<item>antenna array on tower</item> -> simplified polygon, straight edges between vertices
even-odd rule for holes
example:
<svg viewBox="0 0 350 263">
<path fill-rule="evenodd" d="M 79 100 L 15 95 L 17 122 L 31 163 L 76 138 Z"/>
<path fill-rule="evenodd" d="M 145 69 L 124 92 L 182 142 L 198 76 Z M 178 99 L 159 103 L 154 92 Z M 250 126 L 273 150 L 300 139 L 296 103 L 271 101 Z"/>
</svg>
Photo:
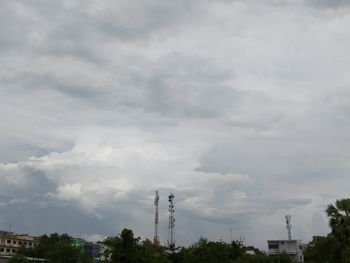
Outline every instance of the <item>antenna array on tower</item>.
<svg viewBox="0 0 350 263">
<path fill-rule="evenodd" d="M 290 215 L 286 215 L 285 217 L 286 221 L 286 227 L 288 231 L 288 240 L 291 240 L 292 239 L 291 234 L 291 227 L 292 229 L 291 221 L 291 217 Z"/>
<path fill-rule="evenodd" d="M 168 235 L 168 245 L 171 251 L 172 249 L 172 252 L 175 248 L 174 227 L 175 229 L 175 218 L 174 214 L 175 210 L 174 211 L 174 206 L 173 202 L 174 196 L 175 195 L 171 194 L 169 196 L 169 216 Z"/>
<path fill-rule="evenodd" d="M 155 223 L 154 233 L 154 237 L 153 242 L 155 245 L 159 245 L 160 243 L 158 232 L 159 218 L 158 211 L 159 195 L 157 190 L 155 193 L 155 198 L 154 202 L 155 208 L 155 219 L 154 223 Z"/>
</svg>

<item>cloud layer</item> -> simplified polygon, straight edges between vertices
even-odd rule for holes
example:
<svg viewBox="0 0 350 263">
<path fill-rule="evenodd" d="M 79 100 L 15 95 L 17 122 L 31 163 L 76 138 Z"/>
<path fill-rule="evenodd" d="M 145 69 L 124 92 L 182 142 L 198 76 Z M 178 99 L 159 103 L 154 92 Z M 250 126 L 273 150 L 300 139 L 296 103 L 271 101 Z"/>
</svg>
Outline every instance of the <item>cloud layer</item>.
<svg viewBox="0 0 350 263">
<path fill-rule="evenodd" d="M 348 175 L 350 166 L 349 135 L 350 98 L 348 69 L 350 61 L 348 26 L 350 22 L 349 7 L 345 1 L 253 1 L 93 1 L 76 0 L 72 1 L 15 0 L 0 3 L 0 145 L 0 228 L 24 232 L 40 233 L 57 231 L 90 238 L 116 234 L 124 227 L 130 227 L 143 237 L 153 238 L 153 195 L 155 188 L 161 192 L 161 240 L 165 243 L 167 236 L 167 194 L 175 193 L 176 215 L 176 236 L 179 244 L 191 243 L 201 236 L 229 241 L 231 228 L 235 239 L 243 235 L 247 241 L 265 249 L 266 239 L 285 238 L 284 214 L 292 214 L 293 237 L 308 240 L 314 235 L 328 233 L 324 210 L 327 204 L 347 195 Z"/>
</svg>

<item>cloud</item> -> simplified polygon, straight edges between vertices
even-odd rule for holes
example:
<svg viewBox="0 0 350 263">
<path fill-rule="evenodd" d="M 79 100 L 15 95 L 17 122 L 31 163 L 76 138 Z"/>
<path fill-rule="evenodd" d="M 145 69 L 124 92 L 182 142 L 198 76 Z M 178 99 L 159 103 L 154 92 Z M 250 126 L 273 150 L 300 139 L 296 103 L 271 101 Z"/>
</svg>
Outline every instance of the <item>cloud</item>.
<svg viewBox="0 0 350 263">
<path fill-rule="evenodd" d="M 81 184 L 77 183 L 78 184 L 67 184 L 63 186 L 58 187 L 57 192 L 57 198 L 65 200 L 70 200 L 79 199 L 79 198 L 81 194 Z"/>
<path fill-rule="evenodd" d="M 23 198 L 24 199 L 13 199 L 9 201 L 9 205 L 21 205 L 27 203 L 27 200 Z"/>
<path fill-rule="evenodd" d="M 83 238 L 88 241 L 92 242 L 96 242 L 105 240 L 108 236 L 104 236 L 97 234 L 93 234 L 91 235 L 85 235 L 81 238 Z"/>
<path fill-rule="evenodd" d="M 325 205 L 347 195 L 349 164 L 349 120 L 348 95 L 349 37 L 347 28 L 350 21 L 343 1 L 225 1 L 81 1 L 16 0 L 0 3 L 0 119 L 0 198 L 0 228 L 7 228 L 10 223 L 21 233 L 29 223 L 32 233 L 63 231 L 79 236 L 112 235 L 126 227 L 133 228 L 138 236 L 151 237 L 153 233 L 153 195 L 155 188 L 161 192 L 161 240 L 166 240 L 167 195 L 173 191 L 175 195 L 177 224 L 177 238 L 181 244 L 188 244 L 203 235 L 216 239 L 230 239 L 226 232 L 231 228 L 236 239 L 243 234 L 253 243 L 265 248 L 265 238 L 279 238 L 285 235 L 284 214 L 292 214 L 294 235 L 306 240 L 315 234 L 328 231 L 322 216 Z"/>
<path fill-rule="evenodd" d="M 320 1 L 312 0 L 308 0 L 309 3 L 317 7 L 326 8 L 341 8 L 348 7 L 349 3 L 348 1 L 342 0 L 333 0 L 335 1 L 327 0 L 318 0 Z"/>
</svg>

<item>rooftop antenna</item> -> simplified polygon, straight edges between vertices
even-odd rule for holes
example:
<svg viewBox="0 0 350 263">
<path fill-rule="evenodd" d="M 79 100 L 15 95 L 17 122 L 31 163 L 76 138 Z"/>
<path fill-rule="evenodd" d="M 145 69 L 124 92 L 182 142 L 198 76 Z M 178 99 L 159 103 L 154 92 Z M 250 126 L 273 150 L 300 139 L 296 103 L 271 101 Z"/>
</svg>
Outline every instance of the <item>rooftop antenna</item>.
<svg viewBox="0 0 350 263">
<path fill-rule="evenodd" d="M 155 208 L 155 218 L 154 225 L 155 223 L 154 233 L 154 237 L 153 242 L 155 245 L 159 245 L 160 243 L 158 232 L 159 219 L 158 210 L 159 197 L 158 190 L 156 190 L 155 193 L 155 198 L 154 202 Z"/>
<path fill-rule="evenodd" d="M 240 245 L 243 247 L 245 242 L 245 238 L 243 234 L 241 233 L 239 241 Z"/>
<path fill-rule="evenodd" d="M 288 231 L 288 240 L 291 240 L 292 239 L 291 234 L 291 227 L 292 229 L 291 221 L 291 217 L 290 215 L 286 215 L 285 217 L 286 221 L 286 227 Z"/>
<path fill-rule="evenodd" d="M 174 195 L 172 194 L 170 194 L 168 198 L 169 198 L 169 216 L 168 235 L 168 245 L 170 250 L 173 251 L 175 250 L 175 241 L 174 237 L 175 219 L 174 212 L 175 212 L 173 203 Z"/>
</svg>

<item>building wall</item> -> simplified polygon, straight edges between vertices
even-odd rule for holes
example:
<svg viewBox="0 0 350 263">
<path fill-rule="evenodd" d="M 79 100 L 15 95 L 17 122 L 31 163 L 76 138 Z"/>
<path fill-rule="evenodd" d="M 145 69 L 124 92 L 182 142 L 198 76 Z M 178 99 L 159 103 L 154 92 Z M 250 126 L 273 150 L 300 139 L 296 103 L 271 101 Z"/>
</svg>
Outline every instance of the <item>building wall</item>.
<svg viewBox="0 0 350 263">
<path fill-rule="evenodd" d="M 10 258 L 5 258 L 0 256 L 0 263 L 8 263 L 10 260 Z"/>
<path fill-rule="evenodd" d="M 303 249 L 303 245 L 301 241 L 299 240 L 269 240 L 268 243 L 268 254 L 272 256 L 275 255 L 282 254 L 280 253 L 285 253 L 289 255 L 294 259 L 300 262 L 304 261 Z"/>
<path fill-rule="evenodd" d="M 92 256 L 92 258 L 99 258 L 100 256 L 100 245 L 96 243 L 90 242 L 85 242 L 84 247 L 84 251 L 88 253 L 88 254 Z"/>
<path fill-rule="evenodd" d="M 28 249 L 34 248 L 38 243 L 38 239 L 39 238 L 26 235 L 20 235 L 9 232 L 0 231 L 0 255 L 12 255 L 16 254 L 18 250 L 22 247 L 24 247 Z"/>
</svg>

